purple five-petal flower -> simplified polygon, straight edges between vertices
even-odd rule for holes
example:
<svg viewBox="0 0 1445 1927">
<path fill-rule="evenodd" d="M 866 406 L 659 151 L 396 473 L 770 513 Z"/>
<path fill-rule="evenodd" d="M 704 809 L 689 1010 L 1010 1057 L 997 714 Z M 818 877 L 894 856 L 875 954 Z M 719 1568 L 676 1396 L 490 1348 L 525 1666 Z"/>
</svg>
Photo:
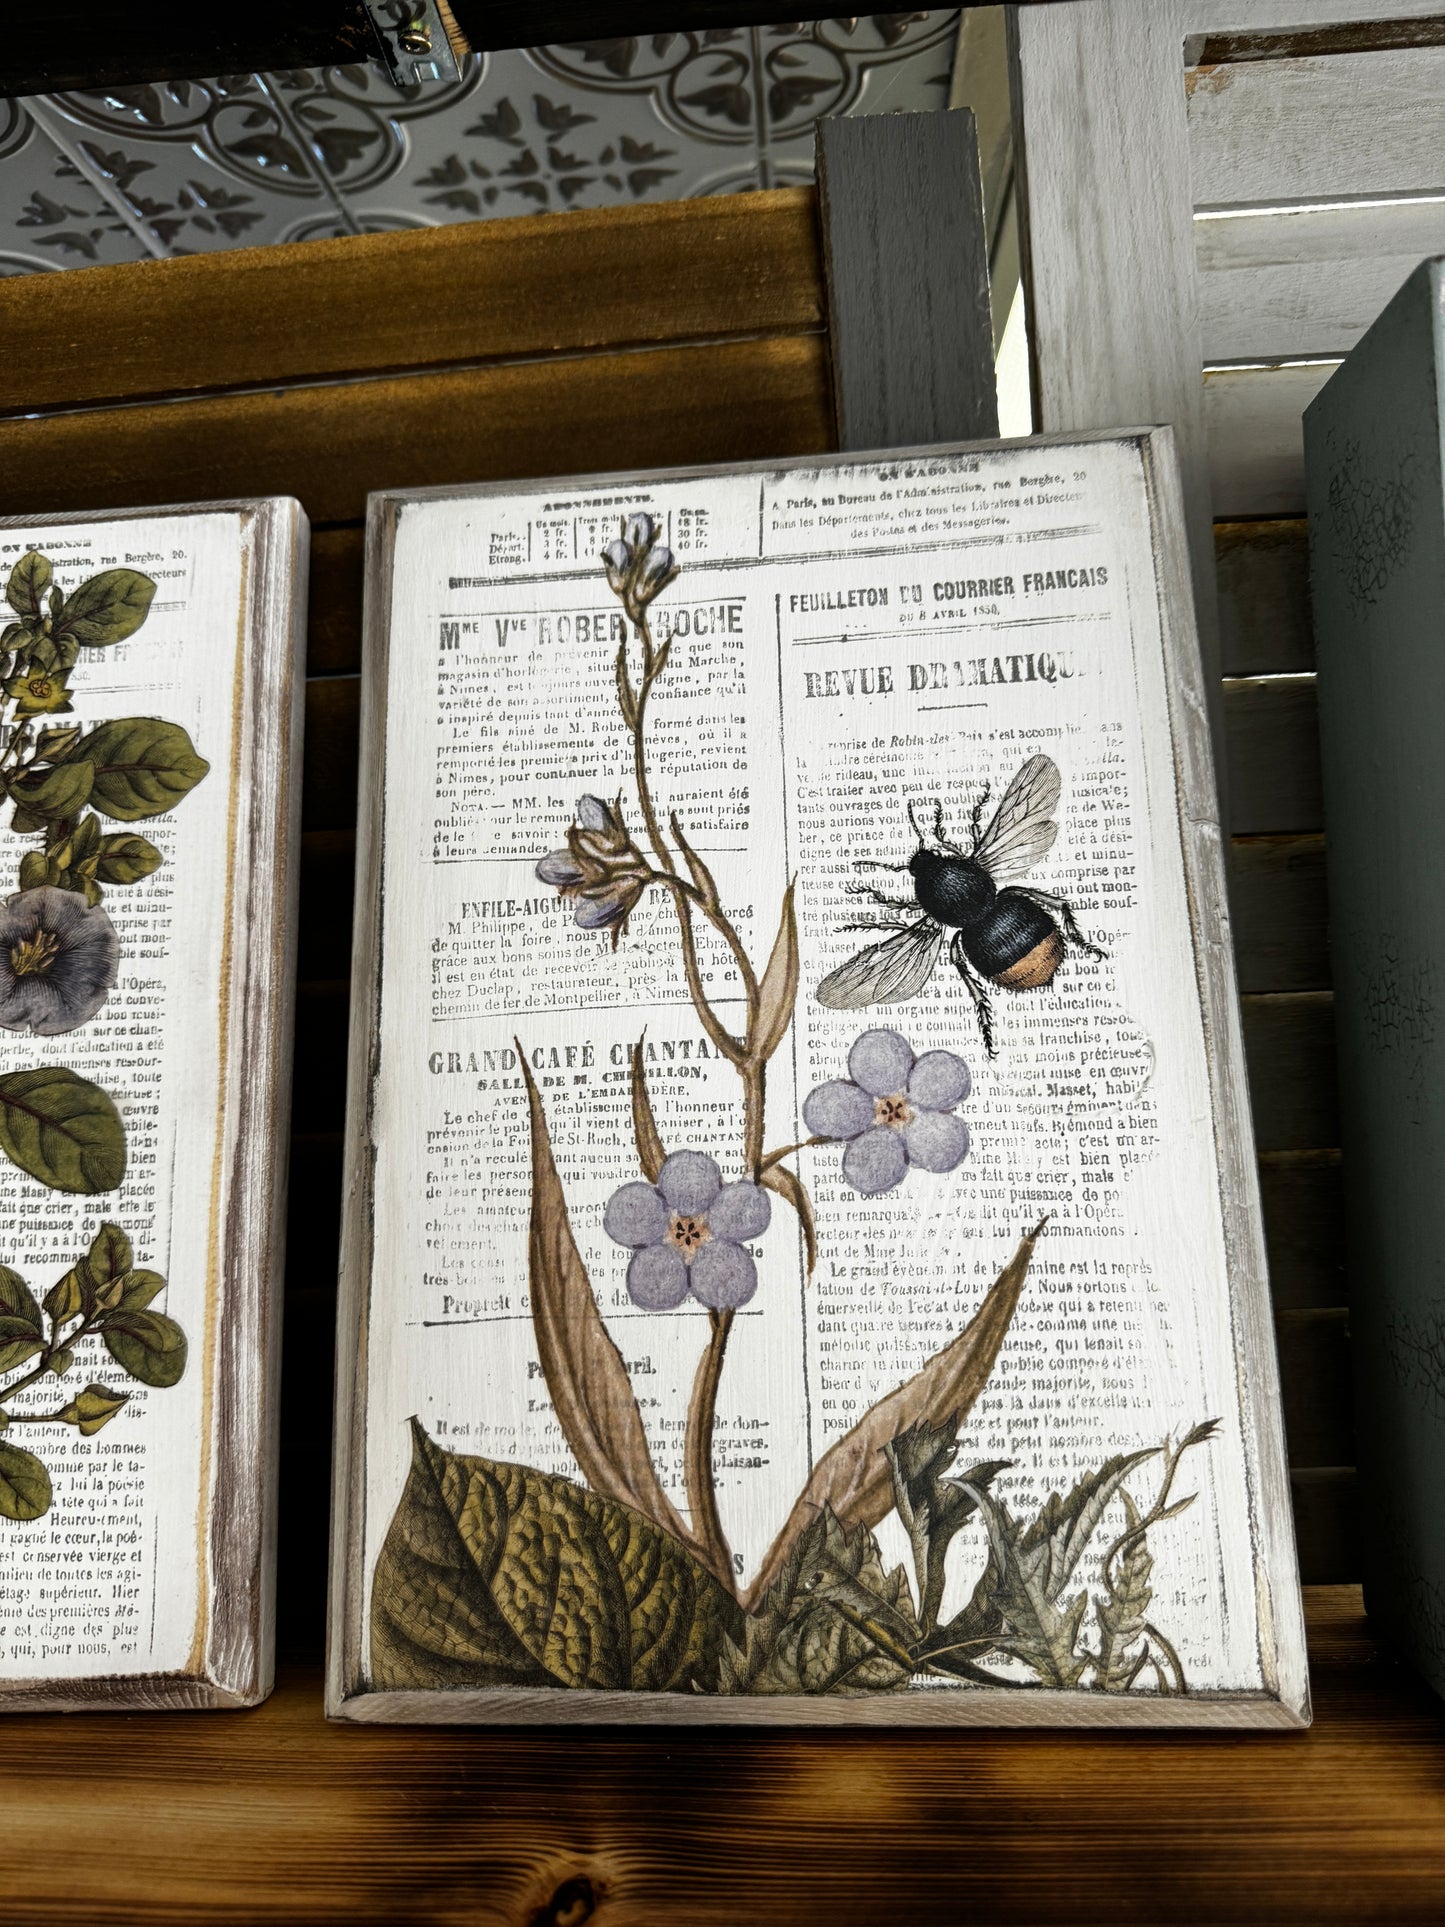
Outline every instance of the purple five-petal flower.
<svg viewBox="0 0 1445 1927">
<path fill-rule="evenodd" d="M 970 1094 L 971 1078 L 967 1063 L 949 1051 L 934 1050 L 917 1057 L 903 1037 L 889 1028 L 864 1031 L 853 1044 L 848 1057 L 849 1078 L 826 1081 L 811 1092 L 803 1105 L 804 1122 L 815 1137 L 847 1142 L 841 1166 L 844 1179 L 857 1190 L 870 1196 L 896 1188 L 911 1166 L 935 1173 L 952 1172 L 968 1154 L 970 1141 L 967 1125 L 951 1113 Z"/>
<path fill-rule="evenodd" d="M 670 1310 L 679 1306 L 690 1296 L 713 1311 L 732 1310 L 749 1302 L 757 1287 L 756 1265 L 742 1242 L 760 1236 L 770 1223 L 770 1199 L 761 1188 L 747 1179 L 724 1184 L 717 1163 L 706 1153 L 686 1149 L 670 1155 L 661 1166 L 655 1185 L 640 1181 L 624 1185 L 608 1200 L 603 1226 L 614 1241 L 633 1250 L 626 1278 L 632 1301 L 646 1310 Z"/>
</svg>

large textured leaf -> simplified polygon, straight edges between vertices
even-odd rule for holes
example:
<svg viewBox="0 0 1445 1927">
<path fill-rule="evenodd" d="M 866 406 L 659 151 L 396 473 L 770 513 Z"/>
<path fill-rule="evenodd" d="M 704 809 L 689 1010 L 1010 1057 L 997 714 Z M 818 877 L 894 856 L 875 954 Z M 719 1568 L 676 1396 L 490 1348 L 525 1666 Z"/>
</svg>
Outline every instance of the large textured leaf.
<svg viewBox="0 0 1445 1927">
<path fill-rule="evenodd" d="M 124 1129 L 117 1109 L 105 1091 L 65 1067 L 58 1066 L 11 1073 L 0 1078 L 0 1149 L 20 1168 L 52 1189 L 92 1195 L 117 1188 L 124 1176 L 126 1156 Z"/>
<path fill-rule="evenodd" d="M 1099 1523 L 1130 1471 L 1160 1453 L 1156 1447 L 1110 1458 L 1098 1471 L 1081 1476 L 1066 1498 L 1051 1492 L 1023 1538 L 1026 1549 L 1042 1548 L 1044 1581 L 1053 1596 L 1057 1596 L 1072 1576 Z"/>
<path fill-rule="evenodd" d="M 873 1535 L 863 1527 L 849 1534 L 830 1511 L 824 1510 L 797 1538 L 757 1612 L 746 1617 L 741 1637 L 730 1641 L 723 1653 L 719 1689 L 728 1694 L 860 1695 L 900 1688 L 914 1671 L 910 1651 L 918 1632 L 905 1575 L 901 1569 L 885 1574 Z"/>
<path fill-rule="evenodd" d="M 968 1487 L 987 1486 L 1009 1462 L 992 1462 L 972 1468 L 961 1482 L 946 1477 L 956 1455 L 957 1421 L 951 1418 L 938 1426 L 919 1420 L 885 1448 L 891 1469 L 895 1507 L 909 1536 L 919 1590 L 919 1622 L 926 1635 L 935 1629 L 943 1594 L 946 1554 L 954 1538 L 977 1507 Z"/>
<path fill-rule="evenodd" d="M 133 634 L 147 617 L 157 586 L 153 579 L 129 568 L 113 568 L 85 581 L 71 595 L 56 626 L 56 631 L 90 647 L 111 645 Z"/>
<path fill-rule="evenodd" d="M 755 1601 L 774 1583 L 796 1538 L 826 1505 L 847 1525 L 875 1526 L 893 1506 L 892 1478 L 885 1448 L 920 1419 L 936 1424 L 946 1417 L 960 1425 L 987 1382 L 1012 1319 L 1042 1224 L 1026 1235 L 965 1329 L 908 1381 L 874 1405 L 856 1426 L 823 1455 L 764 1561 L 748 1597 Z"/>
<path fill-rule="evenodd" d="M 45 593 L 51 583 L 52 569 L 49 559 L 37 551 L 29 550 L 20 556 L 12 568 L 7 584 L 6 597 L 12 607 L 23 616 L 40 617 L 43 613 Z"/>
<path fill-rule="evenodd" d="M 43 1335 L 43 1319 L 39 1304 L 23 1278 L 9 1267 L 0 1266 L 0 1314 L 19 1320 L 38 1336 Z"/>
<path fill-rule="evenodd" d="M 690 1543 L 690 1536 L 658 1480 L 626 1366 L 601 1317 L 571 1229 L 565 1198 L 552 1154 L 545 1113 L 520 1040 L 516 1045 L 528 1093 L 531 1132 L 532 1202 L 529 1236 L 529 1277 L 533 1322 L 540 1360 L 556 1416 L 585 1480 L 593 1491 L 630 1506 L 676 1538 Z"/>
<path fill-rule="evenodd" d="M 28 1522 L 41 1516 L 50 1508 L 52 1493 L 50 1477 L 44 1464 L 31 1453 L 0 1439 L 0 1515 L 13 1520 Z"/>
<path fill-rule="evenodd" d="M 1100 1639 L 1097 1663 L 1097 1685 L 1108 1691 L 1128 1690 L 1147 1656 L 1140 1645 L 1146 1630 L 1146 1618 L 1152 1598 L 1151 1576 L 1153 1564 L 1145 1532 L 1140 1529 L 1140 1514 L 1126 1491 L 1122 1495 L 1128 1530 L 1122 1553 L 1106 1576 L 1106 1596 L 1096 1599 L 1095 1607 Z"/>
<path fill-rule="evenodd" d="M 795 1007 L 799 978 L 799 951 L 794 902 L 794 885 L 791 881 L 785 890 L 779 927 L 765 972 L 760 984 L 757 1023 L 749 1042 L 750 1052 L 757 1062 L 764 1063 L 773 1055 L 786 1032 Z"/>
<path fill-rule="evenodd" d="M 152 1387 L 168 1388 L 176 1384 L 184 1373 L 187 1357 L 187 1342 L 182 1328 L 165 1314 L 123 1307 L 107 1314 L 101 1322 L 101 1332 L 104 1342 L 114 1358 L 131 1376 Z"/>
<path fill-rule="evenodd" d="M 1071 1687 L 1076 1686 L 1092 1656 L 1076 1649 L 1088 1599 L 1086 1591 L 1064 1601 L 1050 1579 L 1048 1539 L 1041 1537 L 1030 1543 L 1027 1535 L 1002 1501 L 980 1488 L 974 1489 L 989 1536 L 995 1579 L 993 1603 L 1003 1622 L 997 1646 L 1028 1664 L 1046 1686 Z"/>
<path fill-rule="evenodd" d="M 90 797 L 94 781 L 94 768 L 87 760 L 73 760 L 45 769 L 32 770 L 11 779 L 8 786 L 11 797 L 25 812 L 42 819 L 73 817 L 82 810 Z"/>
<path fill-rule="evenodd" d="M 211 765 L 197 754 L 187 732 L 180 725 L 149 718 L 129 718 L 104 723 L 83 737 L 73 750 L 67 762 L 90 762 L 94 767 L 94 779 L 89 798 L 92 807 L 114 820 L 131 821 L 168 812 L 205 777 Z"/>
<path fill-rule="evenodd" d="M 379 1689 L 513 1686 L 679 1692 L 714 1691 L 724 1637 L 741 1626 L 737 1605 L 684 1546 L 637 1512 L 558 1476 L 441 1450 L 412 1419 L 412 1469 L 376 1566 L 371 1610 L 371 1663 Z"/>
</svg>

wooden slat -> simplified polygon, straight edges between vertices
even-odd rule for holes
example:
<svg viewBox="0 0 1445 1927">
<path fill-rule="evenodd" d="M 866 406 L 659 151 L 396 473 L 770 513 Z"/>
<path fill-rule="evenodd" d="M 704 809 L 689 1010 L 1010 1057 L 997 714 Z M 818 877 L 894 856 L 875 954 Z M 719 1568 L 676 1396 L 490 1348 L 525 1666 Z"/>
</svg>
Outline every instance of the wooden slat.
<svg viewBox="0 0 1445 1927">
<path fill-rule="evenodd" d="M 1208 432 L 1209 466 L 1215 516 L 1221 518 L 1302 516 L 1305 511 L 1302 422 L 1303 412 L 1339 364 L 1334 359 L 1256 368 L 1209 369 L 1203 383 Z"/>
<path fill-rule="evenodd" d="M 1354 346 L 1423 257 L 1445 252 L 1445 199 L 1365 203 L 1349 206 L 1292 208 L 1256 213 L 1197 217 L 1194 226 L 1199 293 L 1201 349 L 1205 362 L 1344 355 Z"/>
<path fill-rule="evenodd" d="M 1316 693 L 1312 674 L 1229 680 L 1224 687 L 1231 829 L 1236 836 L 1318 831 L 1323 823 Z"/>
<path fill-rule="evenodd" d="M 1278 1316 L 1277 1336 L 1288 1451 L 1291 1467 L 1346 1466 L 1354 1463 L 1353 1396 L 1347 1311 L 1340 1309 L 1292 1311 Z"/>
<path fill-rule="evenodd" d="M 355 832 L 350 827 L 306 831 L 302 838 L 297 978 L 303 982 L 344 980 L 349 976 L 354 888 Z"/>
<path fill-rule="evenodd" d="M 298 985 L 292 1112 L 292 1134 L 312 1138 L 341 1132 L 344 1121 L 347 1071 L 348 983 L 321 981 Z"/>
<path fill-rule="evenodd" d="M 1247 995 L 1242 1000 L 1243 1027 L 1256 1146 L 1261 1153 L 1331 1147 L 1340 1141 L 1335 1059 L 1333 1000 L 1329 992 L 1269 996 Z"/>
<path fill-rule="evenodd" d="M 1009 1733 L 802 1735 L 786 1730 L 566 1733 L 329 1726 L 321 1719 L 319 1669 L 287 1669 L 271 1702 L 244 1715 L 18 1717 L 7 1722 L 6 1820 L 14 1840 L 45 1838 L 59 1812 L 87 1815 L 84 1852 L 14 1853 L 6 1881 L 7 1912 L 17 1923 L 182 1921 L 454 1927 L 634 1927 L 675 1920 L 689 1927 L 871 1927 L 965 1921 L 972 1927 L 1021 1927 L 1064 1918 L 1079 1927 L 1172 1922 L 1283 1927 L 1434 1927 L 1445 1882 L 1441 1707 L 1369 1637 L 1356 1588 L 1308 1598 L 1316 1726 L 1307 1734 L 1220 1735 Z"/>
<path fill-rule="evenodd" d="M 1183 16 L 1180 0 L 1092 0 L 1009 12 L 1020 214 L 1036 422 L 1042 432 L 1117 427 L 1124 423 L 1169 422 L 1177 436 L 1204 664 L 1211 694 L 1218 669 L 1206 430 L 1198 374 L 1202 363 L 1197 324 L 1188 136 L 1181 78 Z"/>
<path fill-rule="evenodd" d="M 356 815 L 360 682 L 355 676 L 309 680 L 306 692 L 306 731 L 303 765 L 303 831 L 355 831 Z"/>
<path fill-rule="evenodd" d="M 1268 1154 L 1260 1159 L 1260 1185 L 1268 1248 L 1272 1297 L 1276 1313 L 1338 1307 L 1346 1304 L 1343 1211 L 1339 1156 L 1335 1150 Z"/>
<path fill-rule="evenodd" d="M 1182 19 L 1187 34 L 1236 33 L 1260 34 L 1377 21 L 1430 19 L 1439 15 L 1441 0 L 1186 0 Z"/>
<path fill-rule="evenodd" d="M 1188 74 L 1188 123 L 1195 203 L 1201 207 L 1283 203 L 1445 189 L 1445 46 L 1307 58 L 1249 62 L 1194 69 Z"/>
<path fill-rule="evenodd" d="M 1239 987 L 1246 992 L 1316 991 L 1330 986 L 1324 838 L 1314 835 L 1234 838 L 1230 853 L 1230 903 Z"/>
<path fill-rule="evenodd" d="M 967 107 L 945 112 L 827 117 L 819 123 L 817 150 L 819 199 L 828 290 L 828 333 L 840 449 L 859 451 L 998 437 L 998 416 L 985 228 L 975 121 Z"/>
<path fill-rule="evenodd" d="M 1305 1585 L 1333 1585 L 1355 1581 L 1362 1567 L 1358 1510 L 1360 1501 L 1357 1475 L 1352 1467 L 1291 1470 L 1291 1493 L 1301 1576 Z"/>
<path fill-rule="evenodd" d="M 16 276 L 0 285 L 0 411 L 468 361 L 658 342 L 812 330 L 821 327 L 821 275 L 812 189 L 786 190 L 513 218 L 115 266 L 97 274 Z"/>
<path fill-rule="evenodd" d="M 1315 652 L 1309 596 L 1309 555 L 1307 523 L 1301 519 L 1216 524 L 1214 532 L 1219 602 L 1222 673 L 1228 677 L 1247 677 L 1314 670 Z"/>
<path fill-rule="evenodd" d="M 23 421 L 0 421 L 0 512 L 52 511 L 281 493 L 298 495 L 314 522 L 357 521 L 371 489 L 746 459 L 763 449 L 782 458 L 820 452 L 832 445 L 832 424 L 824 346 L 818 336 L 793 336 L 638 352 L 589 355 L 465 370 L 79 411 Z"/>
</svg>

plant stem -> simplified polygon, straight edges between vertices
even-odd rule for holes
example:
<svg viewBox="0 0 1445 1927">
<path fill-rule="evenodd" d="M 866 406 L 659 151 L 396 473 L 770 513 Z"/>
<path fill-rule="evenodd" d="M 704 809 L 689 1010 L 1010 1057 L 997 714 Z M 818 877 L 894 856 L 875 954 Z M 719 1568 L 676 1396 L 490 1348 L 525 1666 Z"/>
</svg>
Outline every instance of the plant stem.
<svg viewBox="0 0 1445 1927">
<path fill-rule="evenodd" d="M 709 1311 L 710 1337 L 698 1366 L 688 1413 L 684 1449 L 684 1472 L 693 1534 L 703 1548 L 711 1571 L 735 1598 L 737 1591 L 731 1554 L 717 1508 L 712 1449 L 716 1401 L 726 1349 L 735 1314 L 730 1311 Z"/>
</svg>

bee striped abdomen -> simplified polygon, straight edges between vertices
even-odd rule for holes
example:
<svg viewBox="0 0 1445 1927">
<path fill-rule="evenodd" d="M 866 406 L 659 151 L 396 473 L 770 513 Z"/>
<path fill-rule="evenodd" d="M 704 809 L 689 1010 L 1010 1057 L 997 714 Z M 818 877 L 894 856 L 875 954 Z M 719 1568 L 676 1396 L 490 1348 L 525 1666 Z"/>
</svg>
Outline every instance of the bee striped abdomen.
<svg viewBox="0 0 1445 1927">
<path fill-rule="evenodd" d="M 1024 894 L 1007 889 L 999 893 L 989 916 L 967 932 L 967 947 L 971 960 L 980 972 L 1002 987 L 1018 990 L 1041 987 L 1051 980 L 1064 956 L 1064 941 L 1048 912 Z"/>
</svg>

